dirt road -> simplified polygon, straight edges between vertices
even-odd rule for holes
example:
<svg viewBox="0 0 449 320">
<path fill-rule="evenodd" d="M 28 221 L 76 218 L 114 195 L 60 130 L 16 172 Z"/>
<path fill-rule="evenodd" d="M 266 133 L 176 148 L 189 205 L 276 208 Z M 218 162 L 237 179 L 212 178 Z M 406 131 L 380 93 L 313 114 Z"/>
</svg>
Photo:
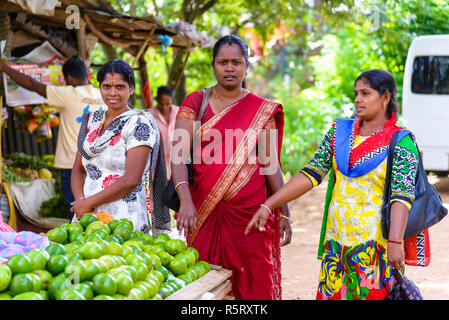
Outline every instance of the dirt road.
<svg viewBox="0 0 449 320">
<path fill-rule="evenodd" d="M 290 204 L 291 214 L 293 221 L 293 238 L 291 244 L 282 249 L 283 295 L 283 299 L 304 300 L 315 299 L 317 285 L 320 266 L 320 262 L 316 257 L 327 183 L 323 183 L 301 198 L 294 201 Z M 444 220 L 430 229 L 431 257 L 430 265 L 426 267 L 418 267 L 406 266 L 405 275 L 419 287 L 425 300 L 449 300 L 449 253 L 449 220 L 447 216 Z M 444 202 L 449 205 L 449 177 L 440 178 L 430 174 L 429 180 L 438 190 Z"/>
</svg>

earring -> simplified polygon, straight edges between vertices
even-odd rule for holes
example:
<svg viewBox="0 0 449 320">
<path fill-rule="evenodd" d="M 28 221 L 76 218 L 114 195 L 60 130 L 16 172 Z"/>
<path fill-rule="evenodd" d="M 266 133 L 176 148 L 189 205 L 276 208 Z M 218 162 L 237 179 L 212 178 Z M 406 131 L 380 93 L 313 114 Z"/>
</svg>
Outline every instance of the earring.
<svg viewBox="0 0 449 320">
<path fill-rule="evenodd" d="M 383 104 L 383 107 L 385 110 L 387 105 L 385 101 Z"/>
</svg>

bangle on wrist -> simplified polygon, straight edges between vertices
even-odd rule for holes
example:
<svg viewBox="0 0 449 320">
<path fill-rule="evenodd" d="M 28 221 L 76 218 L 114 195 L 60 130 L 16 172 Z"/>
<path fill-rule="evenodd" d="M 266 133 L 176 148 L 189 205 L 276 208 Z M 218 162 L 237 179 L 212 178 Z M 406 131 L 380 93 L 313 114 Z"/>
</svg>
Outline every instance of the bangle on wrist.
<svg viewBox="0 0 449 320">
<path fill-rule="evenodd" d="M 272 210 L 267 206 L 264 204 L 259 205 L 264 208 L 271 214 L 272 214 Z"/>
<path fill-rule="evenodd" d="M 402 241 L 388 240 L 388 243 L 401 244 L 401 246 L 403 242 Z"/>
<path fill-rule="evenodd" d="M 177 183 L 174 189 L 175 189 L 176 192 L 177 190 L 177 188 L 182 184 L 190 184 L 186 181 L 182 181 L 178 183 Z"/>
<path fill-rule="evenodd" d="M 280 217 L 285 219 L 291 222 L 292 224 L 293 222 L 293 220 L 289 217 L 281 214 Z"/>
</svg>

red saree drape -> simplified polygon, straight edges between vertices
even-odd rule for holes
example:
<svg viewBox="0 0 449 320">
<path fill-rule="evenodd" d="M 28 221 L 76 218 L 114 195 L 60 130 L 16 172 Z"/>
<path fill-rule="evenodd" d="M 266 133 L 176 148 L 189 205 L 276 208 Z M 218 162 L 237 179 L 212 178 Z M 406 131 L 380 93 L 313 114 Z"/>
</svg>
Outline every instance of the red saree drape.
<svg viewBox="0 0 449 320">
<path fill-rule="evenodd" d="M 281 295 L 280 278 L 279 222 L 276 217 L 270 217 L 267 223 L 265 232 L 260 232 L 254 229 L 249 235 L 244 236 L 244 230 L 252 217 L 267 197 L 266 177 L 262 174 L 260 160 L 251 158 L 251 151 L 255 151 L 258 141 L 258 131 L 264 128 L 270 118 L 276 122 L 278 155 L 280 155 L 283 130 L 283 114 L 281 105 L 249 93 L 237 103 L 215 115 L 207 116 L 207 110 L 199 133 L 202 137 L 201 148 L 196 148 L 194 158 L 194 180 L 190 188 L 193 200 L 198 212 L 198 222 L 193 232 L 187 239 L 189 244 L 197 249 L 201 260 L 205 260 L 212 264 L 220 265 L 233 271 L 232 280 L 232 293 L 238 300 L 255 299 L 280 299 Z M 195 163 L 195 159 L 202 159 L 200 163 Z"/>
</svg>

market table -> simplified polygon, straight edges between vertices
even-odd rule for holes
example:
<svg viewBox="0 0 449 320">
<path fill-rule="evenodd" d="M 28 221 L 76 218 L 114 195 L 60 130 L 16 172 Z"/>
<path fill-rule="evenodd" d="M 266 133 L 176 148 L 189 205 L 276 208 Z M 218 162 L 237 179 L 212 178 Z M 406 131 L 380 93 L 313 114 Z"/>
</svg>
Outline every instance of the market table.
<svg viewBox="0 0 449 320">
<path fill-rule="evenodd" d="M 165 300 L 226 300 L 233 299 L 228 294 L 231 289 L 231 283 L 229 279 L 233 272 L 221 267 L 222 266 L 211 265 L 211 270 L 203 276 L 165 298 Z"/>
</svg>

